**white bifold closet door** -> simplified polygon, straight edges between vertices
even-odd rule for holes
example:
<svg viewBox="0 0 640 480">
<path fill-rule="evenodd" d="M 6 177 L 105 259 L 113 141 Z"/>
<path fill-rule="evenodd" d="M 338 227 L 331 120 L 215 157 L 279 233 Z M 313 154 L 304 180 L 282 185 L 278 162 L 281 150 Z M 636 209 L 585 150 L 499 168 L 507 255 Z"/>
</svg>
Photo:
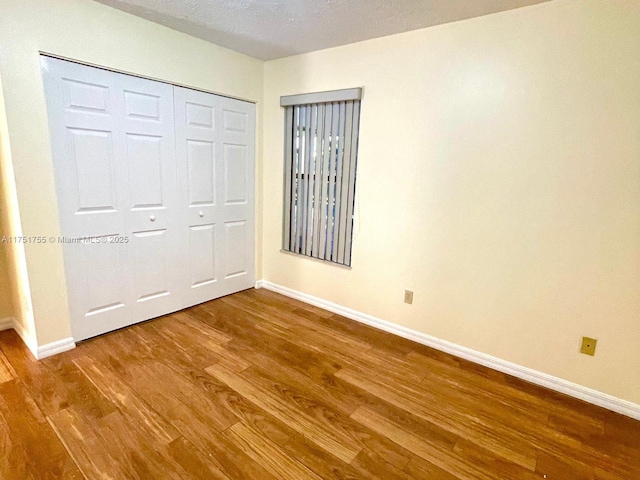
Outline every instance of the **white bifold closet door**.
<svg viewBox="0 0 640 480">
<path fill-rule="evenodd" d="M 255 106 L 249 103 L 47 57 L 42 58 L 61 232 L 66 241 L 63 246 L 73 335 L 75 340 L 81 340 L 254 286 L 254 162 Z"/>
<path fill-rule="evenodd" d="M 184 88 L 175 87 L 176 129 L 176 149 L 178 161 L 178 183 L 186 187 L 179 190 L 181 230 L 187 232 L 186 256 L 188 276 L 187 303 L 194 304 L 251 287 L 254 282 L 254 165 L 255 105 Z"/>
</svg>

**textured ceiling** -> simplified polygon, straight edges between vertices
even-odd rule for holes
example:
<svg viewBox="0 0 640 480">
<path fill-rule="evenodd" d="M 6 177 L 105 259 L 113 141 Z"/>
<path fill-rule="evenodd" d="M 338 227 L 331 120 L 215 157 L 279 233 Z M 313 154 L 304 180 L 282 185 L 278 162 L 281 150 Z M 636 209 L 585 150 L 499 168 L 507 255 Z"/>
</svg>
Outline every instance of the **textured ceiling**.
<svg viewBox="0 0 640 480">
<path fill-rule="evenodd" d="M 269 60 L 322 49 L 484 15 L 544 2 L 550 0 L 96 0 L 102 3 L 191 35 L 263 60 Z"/>
</svg>

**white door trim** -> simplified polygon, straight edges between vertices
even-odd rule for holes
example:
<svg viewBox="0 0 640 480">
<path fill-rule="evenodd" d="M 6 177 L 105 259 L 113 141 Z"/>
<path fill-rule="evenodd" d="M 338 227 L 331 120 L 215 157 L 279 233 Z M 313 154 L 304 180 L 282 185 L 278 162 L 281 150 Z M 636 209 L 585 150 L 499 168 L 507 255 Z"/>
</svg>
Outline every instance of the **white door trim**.
<svg viewBox="0 0 640 480">
<path fill-rule="evenodd" d="M 96 68 L 137 78 L 144 79 L 179 87 L 223 97 L 237 100 L 253 104 L 257 103 L 256 101 L 247 98 L 239 97 L 219 92 L 212 91 L 191 85 L 174 82 L 138 73 L 97 64 L 80 60 L 75 58 L 67 57 L 57 54 L 40 50 L 39 53 L 42 56 L 74 63 L 84 66 Z"/>
</svg>

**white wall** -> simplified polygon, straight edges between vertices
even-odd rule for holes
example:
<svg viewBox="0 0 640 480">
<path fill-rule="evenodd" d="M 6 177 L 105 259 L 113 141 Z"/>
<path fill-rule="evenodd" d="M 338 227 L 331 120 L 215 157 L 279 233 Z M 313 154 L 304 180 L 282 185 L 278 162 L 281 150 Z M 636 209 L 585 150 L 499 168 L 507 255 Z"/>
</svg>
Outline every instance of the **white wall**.
<svg viewBox="0 0 640 480">
<path fill-rule="evenodd" d="M 22 236 L 15 182 L 4 100 L 2 94 L 2 83 L 0 77 L 0 320 L 12 320 L 14 327 L 24 338 L 29 347 L 33 349 L 37 349 L 37 343 L 25 257 L 24 245 L 11 240 L 7 241 L 2 241 L 3 236 L 12 239 Z"/>
<path fill-rule="evenodd" d="M 558 0 L 549 3 L 265 63 L 264 99 L 263 220 L 263 279 L 640 404 L 640 188 L 640 3 L 636 1 Z M 349 270 L 281 253 L 283 132 L 283 111 L 279 106 L 280 95 L 364 86 L 360 135 L 353 269 Z M 599 338 L 596 357 L 577 353 L 582 335 Z M 415 290 L 414 305 L 403 305 L 403 290 Z"/>
<path fill-rule="evenodd" d="M 58 236 L 59 230 L 45 103 L 39 59 L 40 51 L 96 65 L 258 102 L 262 101 L 263 67 L 262 62 L 97 3 L 87 0 L 1 0 L 0 5 L 0 74 L 4 99 L 19 215 L 23 234 L 27 236 Z M 71 336 L 61 244 L 26 244 L 26 262 L 38 344 L 42 345 Z M 258 130 L 261 122 L 261 111 L 258 105 Z M 261 156 L 259 136 L 257 158 Z M 17 279 L 24 284 L 26 279 Z"/>
<path fill-rule="evenodd" d="M 1 199 L 7 198 L 4 194 L 4 178 L 5 174 L 0 166 L 0 323 L 6 319 L 15 317 L 15 313 L 13 303 L 13 290 L 12 279 L 14 278 L 12 270 L 10 267 L 11 246 L 5 242 L 5 238 L 13 236 L 8 232 L 9 214 L 6 204 Z M 0 165 L 5 162 L 0 158 Z M 2 155 L 2 150 L 0 147 L 0 155 Z"/>
<path fill-rule="evenodd" d="M 10 211 L 9 206 L 6 200 L 9 196 L 5 194 L 6 185 L 11 185 L 12 180 L 7 178 L 6 167 L 10 165 L 9 155 L 10 151 L 6 138 L 6 125 L 4 107 L 1 94 L 0 96 L 0 322 L 8 318 L 12 318 L 15 316 L 13 302 L 13 280 L 14 276 L 9 264 L 11 255 L 12 246 L 6 242 L 5 237 L 12 237 L 11 232 L 9 230 L 9 221 Z M 1 90 L 1 78 L 0 80 L 0 92 Z"/>
</svg>

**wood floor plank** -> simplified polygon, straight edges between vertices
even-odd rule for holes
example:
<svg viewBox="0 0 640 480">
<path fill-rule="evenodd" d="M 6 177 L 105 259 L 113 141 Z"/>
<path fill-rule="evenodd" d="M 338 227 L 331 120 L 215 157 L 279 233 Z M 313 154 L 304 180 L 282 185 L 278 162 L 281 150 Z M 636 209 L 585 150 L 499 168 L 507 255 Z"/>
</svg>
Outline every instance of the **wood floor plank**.
<svg viewBox="0 0 640 480">
<path fill-rule="evenodd" d="M 373 345 L 382 350 L 389 355 L 399 358 L 408 353 L 415 347 L 415 343 L 402 337 L 394 336 L 389 336 L 387 332 L 353 321 L 341 315 L 336 314 L 326 315 L 321 315 L 301 309 L 297 309 L 292 312 L 297 316 L 301 316 L 309 320 L 320 323 L 334 331 L 350 337 L 359 339 Z"/>
<path fill-rule="evenodd" d="M 244 348 L 244 354 L 251 362 L 254 368 L 259 369 L 261 375 L 273 381 L 284 380 L 291 386 L 310 394 L 317 398 L 321 398 L 334 408 L 349 415 L 365 401 L 351 392 L 344 392 L 335 388 L 327 388 L 332 382 L 330 376 L 336 370 L 330 366 L 318 369 L 316 364 L 314 369 L 307 369 L 307 365 L 303 364 L 304 360 L 300 359 L 296 364 L 290 362 L 277 351 L 266 354 L 254 351 L 249 348 Z M 237 344 L 233 344 L 238 350 Z"/>
<path fill-rule="evenodd" d="M 116 411 L 102 418 L 90 418 L 71 407 L 47 418 L 60 437 L 81 470 L 88 479 L 108 479 L 133 478 L 142 480 L 152 478 L 180 479 L 182 476 L 179 469 L 169 461 L 170 457 L 150 442 L 145 442 L 139 433 L 120 412 Z"/>
<path fill-rule="evenodd" d="M 359 453 L 351 463 L 346 463 L 327 452 L 306 436 L 287 427 L 280 422 L 269 422 L 266 430 L 279 436 L 286 435 L 286 440 L 279 443 L 280 447 L 291 456 L 305 465 L 323 479 L 348 480 L 386 478 L 379 475 L 382 473 L 378 463 L 370 469 L 372 463 L 364 466 L 356 461 L 363 452 Z M 383 456 L 385 451 L 381 449 L 376 452 Z M 266 422 L 262 422 L 263 428 Z"/>
<path fill-rule="evenodd" d="M 325 326 L 322 322 L 314 321 L 306 318 L 304 314 L 286 314 L 280 311 L 277 306 L 271 307 L 270 314 L 265 315 L 265 308 L 264 303 L 257 299 L 246 297 L 241 300 L 232 296 L 225 298 L 225 301 L 247 312 L 265 319 L 268 323 L 275 323 L 276 325 L 288 330 L 300 340 L 314 344 L 325 344 L 338 342 L 345 345 L 352 352 L 365 352 L 373 346 L 355 335 L 346 335 L 339 331 L 329 326 Z M 304 335 L 300 335 L 303 331 Z"/>
<path fill-rule="evenodd" d="M 575 409 L 569 408 L 522 390 L 500 381 L 487 381 L 487 375 L 478 375 L 478 368 L 469 369 L 469 363 L 460 362 L 453 364 L 416 352 L 411 352 L 405 357 L 412 367 L 427 372 L 424 383 L 431 382 L 457 389 L 462 388 L 473 393 L 483 400 L 494 400 L 509 406 L 518 411 L 527 412 L 538 417 L 541 422 L 552 412 L 564 417 L 570 415 L 576 418 L 582 414 Z M 582 415 L 580 418 L 586 422 L 597 421 L 593 416 Z"/>
<path fill-rule="evenodd" d="M 275 325 L 286 330 L 293 326 L 289 320 L 290 314 L 276 308 L 272 308 L 268 305 L 261 304 L 254 302 L 249 298 L 245 297 L 240 301 L 234 296 L 228 296 L 221 299 L 220 303 L 232 309 L 236 315 L 243 315 L 247 317 L 256 320 L 258 324 L 263 323 L 267 323 Z M 203 304 L 204 309 L 208 309 L 209 304 Z"/>
<path fill-rule="evenodd" d="M 624 470 L 617 471 L 617 464 L 635 464 L 640 462 L 632 460 L 634 448 L 622 444 L 620 440 L 603 434 L 606 411 L 597 409 L 595 416 L 590 415 L 591 406 L 585 407 L 582 402 L 575 400 L 576 408 L 572 410 L 570 401 L 563 397 L 563 402 L 556 402 L 557 395 L 535 395 L 536 389 L 528 388 L 521 390 L 507 382 L 486 382 L 486 377 L 475 375 L 475 371 L 440 363 L 416 353 L 411 353 L 409 357 L 429 370 L 430 374 L 422 382 L 428 390 L 451 391 L 448 395 L 457 408 L 465 405 L 457 394 L 464 392 L 471 397 L 478 395 L 477 402 L 471 401 L 471 406 L 478 412 L 489 413 L 495 423 L 519 431 L 518 436 L 528 444 L 557 457 L 568 456 L 567 461 L 574 464 L 578 469 L 595 464 L 601 465 L 606 469 L 615 471 L 624 477 L 628 473 Z M 534 420 L 534 425 L 523 428 L 528 422 L 528 418 Z M 548 421 L 542 422 L 544 416 L 548 416 Z M 537 415 L 540 423 L 535 422 Z M 638 434 L 636 444 L 640 442 Z"/>
<path fill-rule="evenodd" d="M 246 360 L 236 355 L 225 347 L 230 337 L 223 333 L 200 335 L 201 331 L 209 332 L 214 329 L 203 323 L 195 321 L 186 314 L 179 312 L 181 321 L 174 325 L 169 321 L 161 324 L 153 323 L 148 324 L 147 333 L 155 332 L 156 335 L 170 341 L 179 349 L 189 353 L 192 357 L 197 356 L 200 360 L 198 365 L 205 367 L 217 362 L 234 371 L 241 371 L 251 365 Z M 194 344 L 193 338 L 199 338 L 198 342 Z M 189 326 L 185 324 L 193 324 Z"/>
<path fill-rule="evenodd" d="M 614 412 L 606 412 L 604 428 L 605 432 L 604 436 L 612 441 L 626 446 L 635 450 L 639 465 L 640 463 L 640 430 L 637 421 Z"/>
<path fill-rule="evenodd" d="M 301 360 L 295 363 L 282 356 L 277 348 L 267 354 L 252 352 L 248 349 L 242 350 L 243 354 L 255 364 L 261 377 L 267 378 L 272 382 L 285 382 L 318 402 L 322 402 L 347 415 L 351 414 L 356 408 L 362 405 L 374 405 L 378 404 L 382 401 L 365 391 L 355 387 L 331 374 L 336 370 L 329 367 L 330 362 L 325 362 L 322 356 L 315 355 L 315 360 L 324 364 L 325 368 L 307 368 L 307 361 Z M 362 435 L 363 450 L 356 458 L 361 462 L 365 461 L 369 469 L 376 465 L 376 470 L 384 470 L 388 464 L 392 468 L 401 469 L 409 461 L 405 453 L 397 452 L 393 445 L 376 436 Z M 457 439 L 457 436 L 449 436 L 449 445 L 452 446 Z M 443 437 L 447 436 L 447 432 L 440 432 Z M 396 471 L 395 476 L 402 475 Z M 431 428 L 436 429 L 432 424 Z"/>
<path fill-rule="evenodd" d="M 165 341 L 160 341 L 147 335 L 145 330 L 149 324 L 153 325 L 152 321 L 136 325 L 95 338 L 82 343 L 92 345 L 98 344 L 99 348 L 95 349 L 92 354 L 99 358 L 104 356 L 108 356 L 125 360 L 134 360 L 138 361 L 147 360 L 153 360 L 171 355 L 174 351 L 171 344 Z"/>
<path fill-rule="evenodd" d="M 264 341 L 257 343 L 253 337 L 238 337 L 225 346 L 254 365 L 263 365 L 264 358 L 271 359 L 271 364 L 277 363 L 294 369 L 312 378 L 318 378 L 326 374 L 333 374 L 343 366 L 332 358 L 320 352 L 305 349 L 290 341 L 269 335 L 265 335 Z"/>
<path fill-rule="evenodd" d="M 237 445 L 227 437 L 212 426 L 212 418 L 207 412 L 184 405 L 169 412 L 167 417 L 186 439 L 215 464 L 215 465 L 223 474 L 232 479 L 244 479 L 251 480 L 255 479 L 276 480 L 265 468 L 250 457 Z"/>
<path fill-rule="evenodd" d="M 281 370 L 279 375 L 272 375 L 264 368 L 255 366 L 245 371 L 246 375 L 250 375 L 250 380 L 255 385 L 287 400 L 292 404 L 310 411 L 315 418 L 338 429 L 346 434 L 352 443 L 359 446 L 363 450 L 371 450 L 384 456 L 383 465 L 389 464 L 401 470 L 408 461 L 409 457 L 406 452 L 395 447 L 393 443 L 386 441 L 360 425 L 351 421 L 349 416 L 354 410 L 348 406 L 344 408 L 342 394 L 344 390 L 336 387 L 334 382 L 330 381 L 324 382 L 324 387 L 317 385 L 310 387 L 311 382 L 305 381 L 295 382 L 287 370 Z M 363 392 L 353 393 L 355 389 L 349 389 L 355 399 L 360 403 L 368 405 L 381 403 L 374 395 L 367 395 Z M 452 446 L 456 438 L 449 437 Z M 442 432 L 443 436 L 447 436 L 446 432 Z M 374 463 L 371 458 L 369 463 Z"/>
<path fill-rule="evenodd" d="M 240 446 L 241 449 L 257 462 L 261 464 L 277 478 L 284 480 L 300 480 L 304 479 L 313 480 L 321 480 L 317 475 L 293 458 L 285 453 L 276 445 L 268 439 L 262 436 L 240 421 L 225 431 L 232 441 Z"/>
<path fill-rule="evenodd" d="M 416 479 L 445 480 L 459 480 L 464 477 L 456 476 L 440 468 L 416 455 L 413 457 L 405 468 L 405 472 L 408 474 L 409 478 Z"/>
<path fill-rule="evenodd" d="M 222 405 L 232 412 L 245 424 L 260 432 L 276 444 L 291 457 L 296 459 L 322 478 L 344 480 L 349 479 L 378 478 L 368 470 L 356 467 L 344 462 L 321 448 L 303 434 L 292 429 L 252 403 L 244 397 L 208 373 L 193 369 L 192 378 L 197 382 Z M 406 461 L 407 455 L 398 453 L 402 448 L 388 448 L 381 439 L 363 438 L 359 439 L 366 447 L 374 450 L 373 456 L 377 455 L 385 458 L 385 464 L 388 458 L 402 457 L 401 461 Z M 374 465 L 375 461 L 369 461 L 368 466 Z M 187 360 L 181 357 L 181 363 Z"/>
<path fill-rule="evenodd" d="M 234 480 L 227 476 L 216 463 L 206 456 L 187 440 L 181 436 L 170 443 L 168 447 L 168 452 L 176 463 L 180 465 L 187 474 L 186 478 L 190 478 L 220 480 Z"/>
<path fill-rule="evenodd" d="M 398 356 L 406 354 L 413 349 L 416 343 L 397 336 L 390 336 L 385 332 L 363 324 L 314 306 L 265 289 L 254 289 L 246 292 L 247 296 L 260 304 L 267 303 L 276 311 L 289 313 L 287 318 L 293 317 L 305 319 L 330 328 L 334 334 L 346 335 L 351 338 L 374 345 Z"/>
<path fill-rule="evenodd" d="M 536 480 L 631 480 L 640 479 L 640 422 L 358 323 L 273 292 L 252 289 L 79 343 L 76 349 L 38 363 L 13 331 L 0 332 L 0 478 L 11 480 L 51 478 L 175 479 L 333 479 Z"/>
<path fill-rule="evenodd" d="M 459 459 L 449 449 L 444 449 L 437 444 L 432 443 L 402 428 L 390 420 L 363 406 L 352 414 L 352 418 L 407 449 L 428 462 L 445 471 L 461 478 L 471 478 L 481 480 L 496 480 L 494 475 L 485 473 L 474 466 Z"/>
<path fill-rule="evenodd" d="M 75 363 L 67 361 L 64 357 L 55 356 L 46 359 L 40 362 L 56 377 L 56 383 L 65 386 L 66 394 L 65 401 L 59 404 L 57 408 L 66 408 L 71 405 L 87 414 L 97 418 L 98 419 L 116 410 L 114 404 L 108 399 L 103 394 L 79 368 Z M 48 408 L 48 415 L 55 412 Z"/>
<path fill-rule="evenodd" d="M 103 364 L 86 357 L 81 357 L 74 360 L 76 364 L 104 395 L 112 401 L 129 420 L 137 422 L 139 426 L 145 430 L 150 437 L 162 443 L 169 443 L 178 438 L 180 434 L 161 415 L 154 410 L 130 387 L 112 370 Z"/>
<path fill-rule="evenodd" d="M 81 479 L 83 476 L 33 400 L 24 385 L 18 379 L 0 383 L 0 478 L 7 480 L 42 479 L 46 478 L 55 479 Z"/>
<path fill-rule="evenodd" d="M 483 420 L 475 417 L 473 412 L 459 411 L 443 402 L 433 403 L 419 391 L 398 384 L 390 385 L 371 378 L 365 373 L 350 369 L 342 369 L 336 376 L 368 391 L 397 407 L 409 410 L 417 416 L 433 423 L 441 428 L 461 437 L 474 441 L 497 454 L 501 455 L 510 460 L 533 471 L 536 463 L 536 451 L 524 441 L 519 440 L 517 432 L 509 430 L 498 425 L 489 425 Z"/>
<path fill-rule="evenodd" d="M 246 379 L 260 392 L 263 398 L 267 395 L 277 403 L 283 402 L 280 411 L 285 408 L 291 412 L 304 412 L 326 432 L 331 434 L 343 444 L 351 445 L 361 450 L 370 450 L 376 453 L 370 457 L 370 465 L 379 460 L 381 465 L 392 465 L 401 470 L 410 458 L 406 451 L 351 420 L 348 416 L 350 412 L 342 413 L 338 404 L 335 409 L 327 401 L 330 395 L 315 394 L 303 385 L 298 391 L 291 386 L 290 378 L 286 374 L 280 379 L 269 376 L 265 370 L 253 367 L 243 372 L 242 377 Z M 308 436 L 308 430 L 303 433 Z"/>
<path fill-rule="evenodd" d="M 543 453 L 538 456 L 538 460 L 536 468 L 536 472 L 542 476 L 550 479 L 567 480 L 595 480 L 595 473 L 592 467 L 581 465 L 572 465 L 561 459 Z"/>
<path fill-rule="evenodd" d="M 13 379 L 17 377 L 17 375 L 13 368 L 0 349 L 0 384 Z"/>
<path fill-rule="evenodd" d="M 317 331 L 321 331 L 325 334 L 318 334 L 310 328 L 311 322 L 307 320 L 301 321 L 297 315 L 290 315 L 287 327 L 281 327 L 279 323 L 261 322 L 252 324 L 252 329 L 258 329 L 261 334 L 259 338 L 269 338 L 269 342 L 265 342 L 265 346 L 273 351 L 276 347 L 281 352 L 286 352 L 293 356 L 307 356 L 310 352 L 332 359 L 337 368 L 347 365 L 352 365 L 362 369 L 375 368 L 378 374 L 400 379 L 410 379 L 416 382 L 421 381 L 425 375 L 421 370 L 413 367 L 401 356 L 391 356 L 384 353 L 382 346 L 375 348 L 365 342 L 356 339 L 354 335 L 341 335 L 334 330 L 324 327 L 316 327 Z M 251 319 L 256 319 L 245 311 L 239 311 L 238 316 L 245 317 L 247 322 Z M 227 303 L 237 304 L 238 302 L 225 297 Z M 236 334 L 235 339 L 242 336 Z"/>
<path fill-rule="evenodd" d="M 70 392 L 67 386 L 63 383 L 43 364 L 35 359 L 16 333 L 12 330 L 0 331 L 0 339 L 2 351 L 35 402 L 45 415 L 59 411 L 69 405 L 69 396 Z"/>
<path fill-rule="evenodd" d="M 500 411 L 507 412 L 502 421 L 520 426 L 524 422 L 532 422 L 538 425 L 548 423 L 550 412 L 540 406 L 522 401 L 513 401 L 512 396 L 498 388 L 483 389 L 481 384 L 485 383 L 483 379 L 458 367 L 443 366 L 439 369 L 431 364 L 429 368 L 420 368 L 425 374 L 419 385 L 425 391 L 442 395 L 456 401 L 472 403 L 478 407 L 496 413 Z"/>
<path fill-rule="evenodd" d="M 290 404 L 266 389 L 256 386 L 242 377 L 217 365 L 206 368 L 207 372 L 226 384 L 253 403 L 295 430 L 304 434 L 333 455 L 348 463 L 356 456 L 361 448 L 353 446 L 350 438 L 345 434 L 319 420 L 304 410 L 294 409 Z"/>
<path fill-rule="evenodd" d="M 459 439 L 453 450 L 457 456 L 469 464 L 473 465 L 476 469 L 484 471 L 498 479 L 505 480 L 540 480 L 539 474 L 510 461 L 503 457 L 487 450 L 471 442 L 464 439 Z"/>
<path fill-rule="evenodd" d="M 245 296 L 252 298 L 256 298 L 266 304 L 274 305 L 280 311 L 287 309 L 291 311 L 302 309 L 315 314 L 321 317 L 330 317 L 334 314 L 328 311 L 307 303 L 304 303 L 294 299 L 263 289 L 251 289 L 244 292 Z"/>
<path fill-rule="evenodd" d="M 169 417 L 168 412 L 183 411 L 182 406 L 187 406 L 207 413 L 214 428 L 218 431 L 222 431 L 237 422 L 237 418 L 208 397 L 190 381 L 189 373 L 176 374 L 174 370 L 168 367 L 163 360 L 128 367 L 130 372 L 129 376 L 125 379 L 130 386 L 157 411 Z"/>
</svg>

